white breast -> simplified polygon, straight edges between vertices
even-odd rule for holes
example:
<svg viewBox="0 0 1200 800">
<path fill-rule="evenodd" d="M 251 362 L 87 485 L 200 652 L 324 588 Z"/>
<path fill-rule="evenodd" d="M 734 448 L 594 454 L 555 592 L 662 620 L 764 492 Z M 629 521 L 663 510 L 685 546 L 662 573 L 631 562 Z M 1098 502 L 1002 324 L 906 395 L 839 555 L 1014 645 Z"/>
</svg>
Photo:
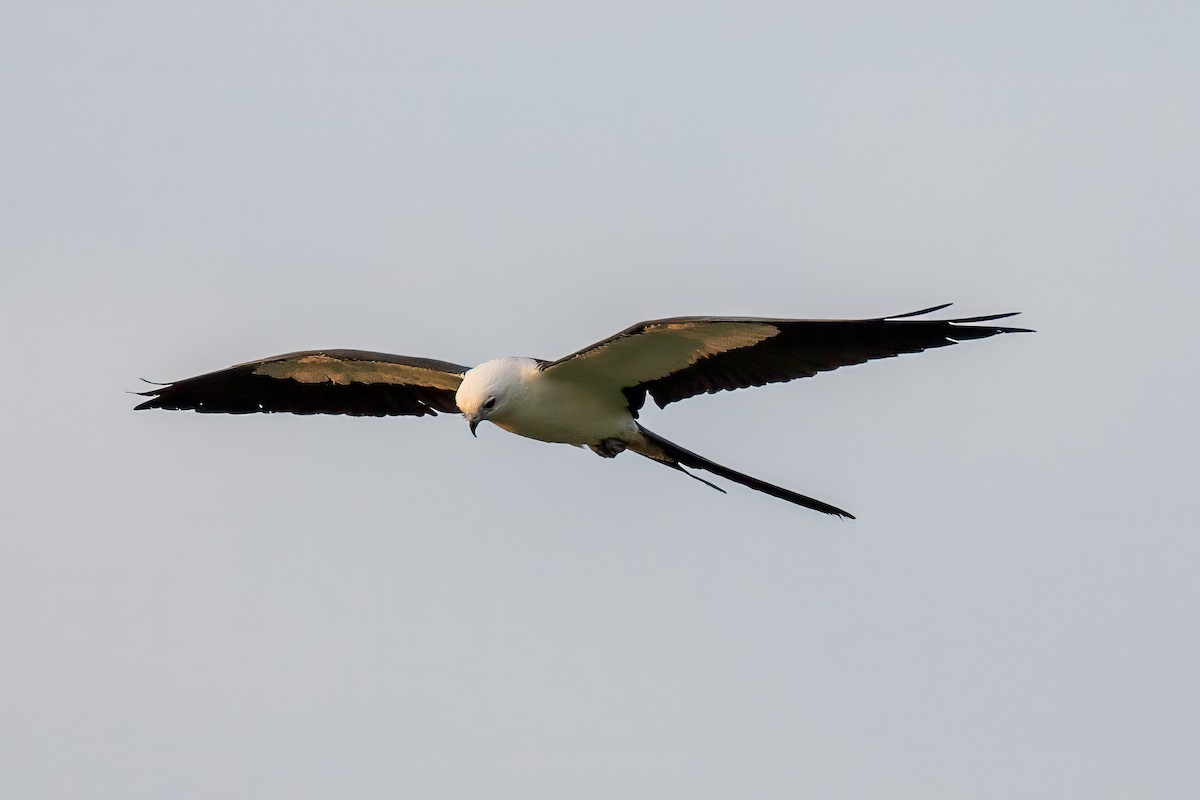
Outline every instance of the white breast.
<svg viewBox="0 0 1200 800">
<path fill-rule="evenodd" d="M 516 396 L 501 415 L 492 417 L 493 423 L 510 432 L 542 441 L 583 445 L 596 443 L 608 438 L 625 438 L 636 432 L 636 426 L 623 395 L 619 391 L 601 390 L 554 376 L 537 368 L 536 362 L 530 361 L 531 368 L 521 370 L 521 385 Z"/>
</svg>

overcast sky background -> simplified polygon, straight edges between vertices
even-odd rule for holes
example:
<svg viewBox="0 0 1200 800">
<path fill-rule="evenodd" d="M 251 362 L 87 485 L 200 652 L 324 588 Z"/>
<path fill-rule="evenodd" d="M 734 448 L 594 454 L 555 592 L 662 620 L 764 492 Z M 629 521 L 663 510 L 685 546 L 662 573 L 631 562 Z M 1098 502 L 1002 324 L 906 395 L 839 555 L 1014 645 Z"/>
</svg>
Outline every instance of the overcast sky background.
<svg viewBox="0 0 1200 800">
<path fill-rule="evenodd" d="M 1198 797 L 1200 692 L 1195 311 L 1200 295 L 1200 6 L 1193 3 L 1002 3 L 9 3 L 0 30 L 0 336 L 4 337 L 0 561 L 0 795 L 9 798 Z M 338 345 L 473 363 L 506 354 L 556 358 L 639 320 L 684 313 L 847 318 L 904 312 L 949 300 L 962 315 L 1018 310 L 1036 336 L 1008 336 L 647 412 L 648 427 L 708 457 L 852 510 L 860 520 L 841 522 L 732 485 L 725 496 L 651 463 L 529 442 L 484 425 L 475 441 L 460 418 L 393 420 L 132 413 L 139 377 L 169 380 L 280 352 Z"/>
</svg>

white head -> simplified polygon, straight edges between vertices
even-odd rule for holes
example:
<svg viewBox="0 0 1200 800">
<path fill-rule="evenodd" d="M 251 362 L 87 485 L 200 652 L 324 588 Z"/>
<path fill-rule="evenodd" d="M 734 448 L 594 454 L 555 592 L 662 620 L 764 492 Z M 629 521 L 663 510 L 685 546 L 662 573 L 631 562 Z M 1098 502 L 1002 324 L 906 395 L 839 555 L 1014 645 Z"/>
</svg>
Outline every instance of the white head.
<svg viewBox="0 0 1200 800">
<path fill-rule="evenodd" d="M 536 361 L 524 358 L 504 358 L 486 362 L 467 371 L 456 393 L 456 403 L 468 421 L 473 436 L 478 425 L 482 420 L 502 421 L 524 388 L 524 376 L 531 370 L 536 370 Z"/>
</svg>

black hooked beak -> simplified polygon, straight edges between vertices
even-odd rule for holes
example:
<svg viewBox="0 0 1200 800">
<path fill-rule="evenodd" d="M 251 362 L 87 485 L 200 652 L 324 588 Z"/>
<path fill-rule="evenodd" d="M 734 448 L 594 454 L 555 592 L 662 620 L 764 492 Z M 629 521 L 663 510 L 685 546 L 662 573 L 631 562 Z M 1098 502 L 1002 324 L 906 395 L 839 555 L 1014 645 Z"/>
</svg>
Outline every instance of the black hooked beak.
<svg viewBox="0 0 1200 800">
<path fill-rule="evenodd" d="M 477 437 L 476 429 L 480 421 L 478 417 L 473 416 L 468 418 L 470 431 L 473 437 Z"/>
</svg>

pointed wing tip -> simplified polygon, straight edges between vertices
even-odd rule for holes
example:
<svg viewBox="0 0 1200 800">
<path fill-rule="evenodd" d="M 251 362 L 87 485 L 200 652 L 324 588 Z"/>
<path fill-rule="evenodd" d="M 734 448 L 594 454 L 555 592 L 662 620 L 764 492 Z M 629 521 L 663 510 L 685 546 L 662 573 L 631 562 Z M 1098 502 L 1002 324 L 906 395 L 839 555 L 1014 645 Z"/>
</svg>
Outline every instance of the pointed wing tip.
<svg viewBox="0 0 1200 800">
<path fill-rule="evenodd" d="M 954 303 L 945 303 L 915 311 L 899 314 L 891 315 L 881 318 L 887 320 L 900 319 L 914 317 L 936 312 L 949 307 Z"/>
<path fill-rule="evenodd" d="M 131 394 L 141 397 L 147 397 L 151 399 L 141 402 L 132 409 L 136 411 L 163 408 L 161 395 L 165 389 L 160 387 L 168 388 L 174 384 L 171 382 L 158 382 L 143 378 L 139 378 L 139 380 L 156 388 L 140 392 L 130 391 L 126 394 Z"/>
<path fill-rule="evenodd" d="M 967 323 L 993 321 L 1013 317 L 1023 313 L 1018 311 L 1008 312 L 952 319 L 947 322 L 954 323 Z"/>
<path fill-rule="evenodd" d="M 1017 316 L 1023 312 L 1017 311 L 967 317 L 939 321 L 943 324 L 952 326 L 952 330 L 959 331 L 969 328 L 975 330 L 974 338 L 1004 333 L 1036 333 L 1034 329 L 998 326 L 977 326 L 972 323 L 993 322 Z M 884 318 L 888 321 L 896 319 L 921 315 L 945 308 L 952 304 L 944 304 L 915 312 Z"/>
<path fill-rule="evenodd" d="M 1006 312 L 945 320 L 944 322 L 952 324 L 963 324 L 994 321 L 1009 318 L 1020 315 L 1021 311 Z M 919 310 L 900 314 L 891 315 L 881 318 L 885 320 L 895 320 L 921 316 L 939 311 L 949 307 L 954 303 L 944 303 Z M 1003 328 L 1004 332 L 1036 332 L 1030 329 L 1017 328 Z"/>
<path fill-rule="evenodd" d="M 854 514 L 821 501 L 812 500 L 811 498 L 804 498 L 813 502 L 809 503 L 797 503 L 797 504 L 841 519 L 856 520 L 857 518 Z"/>
</svg>

